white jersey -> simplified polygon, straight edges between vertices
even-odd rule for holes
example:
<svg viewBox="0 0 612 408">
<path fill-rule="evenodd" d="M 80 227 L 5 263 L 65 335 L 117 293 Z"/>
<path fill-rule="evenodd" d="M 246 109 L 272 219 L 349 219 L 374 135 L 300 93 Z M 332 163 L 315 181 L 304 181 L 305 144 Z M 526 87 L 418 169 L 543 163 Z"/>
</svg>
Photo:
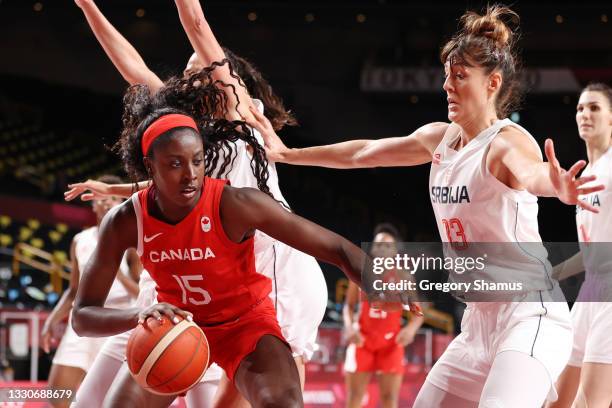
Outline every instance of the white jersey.
<svg viewBox="0 0 612 408">
<path fill-rule="evenodd" d="M 98 243 L 98 227 L 96 226 L 84 230 L 74 236 L 75 248 L 75 254 L 80 274 L 82 274 L 86 265 L 94 251 Z M 130 306 L 134 299 L 130 295 L 122 284 L 116 278 L 112 285 L 105 304 L 108 307 Z M 118 273 L 129 274 L 129 267 L 125 255 L 123 256 Z"/>
<path fill-rule="evenodd" d="M 275 304 L 278 319 L 282 332 L 292 349 L 294 356 L 300 355 L 309 360 L 316 349 L 316 338 L 319 325 L 323 319 L 327 303 L 327 286 L 322 271 L 315 258 L 274 239 L 260 231 L 256 231 L 254 245 L 256 271 L 272 279 L 273 289 L 270 296 Z M 258 188 L 257 180 L 252 171 L 252 154 L 248 151 L 246 142 L 239 140 L 235 143 L 235 156 L 229 169 L 220 175 L 217 167 L 212 177 L 227 178 L 234 187 L 243 187 Z M 268 163 L 269 176 L 267 185 L 273 197 L 289 211 L 289 206 L 280 190 L 277 171 L 274 163 Z M 253 134 L 261 146 L 265 145 L 263 138 L 256 129 L 252 129 Z M 265 108 L 260 100 L 254 99 L 254 103 L 262 114 Z"/>
<path fill-rule="evenodd" d="M 487 251 L 486 269 L 472 274 L 469 279 L 481 279 L 493 282 L 521 281 L 524 291 L 552 289 L 550 278 L 551 267 L 547 260 L 547 251 L 541 243 L 537 219 L 538 210 L 537 197 L 526 191 L 515 190 L 502 183 L 490 173 L 486 165 L 486 158 L 491 143 L 502 128 L 513 125 L 529 137 L 537 147 L 536 142 L 528 132 L 508 119 L 503 119 L 484 130 L 459 151 L 452 148 L 460 138 L 460 128 L 452 123 L 434 153 L 431 166 L 429 185 L 430 196 L 441 238 L 445 244 L 445 249 L 460 248 L 445 256 L 460 256 L 462 248 Z M 493 246 L 485 243 L 499 243 Z"/>
<path fill-rule="evenodd" d="M 595 175 L 597 178 L 594 183 L 588 183 L 587 187 L 594 184 L 603 184 L 607 189 L 580 197 L 598 209 L 600 213 L 594 213 L 576 206 L 576 220 L 577 230 L 583 256 L 583 261 L 586 273 L 585 282 L 582 287 L 579 299 L 585 301 L 612 300 L 612 192 L 612 146 L 594 163 L 588 163 L 581 176 Z"/>
<path fill-rule="evenodd" d="M 234 153 L 235 157 L 228 169 L 219 175 L 219 164 L 213 173 L 213 177 L 227 179 L 229 180 L 232 186 L 240 188 L 245 187 L 258 189 L 257 181 L 252 169 L 252 154 L 249 152 L 247 143 L 241 140 L 236 140 L 234 148 Z M 268 163 L 268 173 L 269 175 L 267 185 L 273 197 L 284 205 L 287 209 L 290 207 L 280 191 L 278 176 L 275 163 Z M 271 248 L 276 240 L 257 230 L 254 246 L 254 252 L 256 256 L 263 253 Z M 264 140 L 260 133 L 255 129 L 251 128 L 253 134 L 261 146 L 264 146 Z M 262 114 L 264 110 L 263 103 L 257 99 L 253 99 L 253 103 Z M 219 160 L 223 159 L 222 155 Z M 261 272 L 260 268 L 256 269 Z"/>
</svg>

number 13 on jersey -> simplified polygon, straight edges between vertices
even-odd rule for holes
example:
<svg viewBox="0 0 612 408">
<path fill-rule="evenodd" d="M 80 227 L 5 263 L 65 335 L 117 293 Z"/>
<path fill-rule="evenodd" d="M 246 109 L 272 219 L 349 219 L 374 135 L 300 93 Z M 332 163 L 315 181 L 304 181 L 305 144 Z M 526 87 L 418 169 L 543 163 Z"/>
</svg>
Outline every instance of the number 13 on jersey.
<svg viewBox="0 0 612 408">
<path fill-rule="evenodd" d="M 454 248 L 460 250 L 468 248 L 468 241 L 465 232 L 465 230 L 461 222 L 458 218 L 453 218 L 449 219 L 442 219 L 443 225 L 444 225 L 448 240 Z"/>
</svg>

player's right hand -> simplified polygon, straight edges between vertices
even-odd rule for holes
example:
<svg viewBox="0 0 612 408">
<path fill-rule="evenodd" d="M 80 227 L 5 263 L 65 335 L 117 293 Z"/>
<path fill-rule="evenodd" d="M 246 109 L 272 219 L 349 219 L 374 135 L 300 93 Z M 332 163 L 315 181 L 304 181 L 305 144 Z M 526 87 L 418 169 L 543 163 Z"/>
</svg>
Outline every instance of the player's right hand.
<svg viewBox="0 0 612 408">
<path fill-rule="evenodd" d="M 176 324 L 180 321 L 175 315 L 180 315 L 185 319 L 189 321 L 193 321 L 193 315 L 189 312 L 183 310 L 173 305 L 166 303 L 157 303 L 146 308 L 141 311 L 138 316 L 138 324 L 142 324 L 148 319 L 146 318 L 152 317 L 160 321 L 162 320 L 162 316 L 164 315 L 169 318 L 169 320 Z"/>
<path fill-rule="evenodd" d="M 361 333 L 358 328 L 347 328 L 345 333 L 347 342 L 356 344 L 358 346 L 362 346 L 364 341 L 362 336 Z"/>
<path fill-rule="evenodd" d="M 46 321 L 43 327 L 41 334 L 41 345 L 45 353 L 49 353 L 52 343 L 53 345 L 57 344 L 58 340 L 53 333 L 53 324 Z"/>
<path fill-rule="evenodd" d="M 89 179 L 88 181 L 68 185 L 69 190 L 64 193 L 64 199 L 68 202 L 81 195 L 81 201 L 88 201 L 112 196 L 110 190 L 110 185 L 99 181 Z"/>
</svg>

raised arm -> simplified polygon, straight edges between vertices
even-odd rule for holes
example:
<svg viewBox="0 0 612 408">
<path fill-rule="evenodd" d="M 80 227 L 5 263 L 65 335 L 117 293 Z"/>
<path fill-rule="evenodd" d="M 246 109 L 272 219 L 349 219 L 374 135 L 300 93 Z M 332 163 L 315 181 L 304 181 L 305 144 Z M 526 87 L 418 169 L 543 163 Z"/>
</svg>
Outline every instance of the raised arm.
<svg viewBox="0 0 612 408">
<path fill-rule="evenodd" d="M 340 169 L 382 167 L 411 166 L 430 162 L 434 151 L 442 139 L 449 124 L 440 122 L 430 123 L 419 128 L 408 136 L 386 138 L 374 140 L 354 140 L 328 145 L 297 149 L 287 148 L 275 132 L 268 119 L 257 111 L 252 109 L 255 120 L 248 123 L 261 133 L 265 141 L 267 155 L 269 160 L 290 164 L 326 167 Z"/>
<path fill-rule="evenodd" d="M 513 127 L 507 127 L 501 131 L 492 143 L 487 161 L 490 169 L 492 163 L 501 163 L 507 168 L 518 183 L 518 188 L 525 189 L 536 196 L 551 197 L 556 197 L 565 204 L 576 205 L 593 212 L 598 212 L 597 208 L 578 198 L 580 196 L 603 190 L 603 185 L 584 187 L 583 185 L 595 180 L 596 176 L 577 177 L 578 172 L 587 164 L 584 160 L 577 161 L 569 170 L 562 169 L 554 151 L 554 145 L 551 139 L 547 139 L 545 143 L 545 151 L 548 162 L 544 162 L 540 151 L 536 144 L 523 133 Z"/>
<path fill-rule="evenodd" d="M 181 22 L 186 33 L 193 48 L 204 66 L 208 66 L 215 62 L 221 62 L 225 57 L 224 52 L 214 35 L 205 17 L 201 6 L 199 0 L 175 0 Z M 232 85 L 239 99 L 237 100 L 233 90 L 229 87 L 225 87 L 226 94 L 228 98 L 228 103 L 229 119 L 235 120 L 239 119 L 252 120 L 252 115 L 249 109 L 252 104 L 251 99 L 246 88 L 240 85 L 237 79 L 231 75 L 227 64 L 215 69 L 212 74 L 215 79 L 221 81 L 225 84 Z"/>
<path fill-rule="evenodd" d="M 105 17 L 98 8 L 93 0 L 75 0 L 76 4 L 81 8 L 94 34 L 106 53 L 122 76 L 130 85 L 142 84 L 147 85 L 152 93 L 156 93 L 163 85 L 163 82 L 146 65 L 142 58 L 134 48 L 112 25 Z"/>
</svg>

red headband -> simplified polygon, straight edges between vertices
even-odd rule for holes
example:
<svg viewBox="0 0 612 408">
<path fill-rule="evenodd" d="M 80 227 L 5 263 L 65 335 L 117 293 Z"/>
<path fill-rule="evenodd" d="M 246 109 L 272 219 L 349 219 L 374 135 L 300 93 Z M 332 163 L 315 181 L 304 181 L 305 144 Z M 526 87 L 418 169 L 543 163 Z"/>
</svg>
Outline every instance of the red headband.
<svg viewBox="0 0 612 408">
<path fill-rule="evenodd" d="M 197 125 L 191 117 L 181 114 L 168 114 L 162 116 L 153 122 L 145 131 L 142 138 L 142 151 L 144 156 L 146 156 L 150 146 L 157 137 L 171 129 L 181 127 L 188 127 L 198 131 Z"/>
</svg>

